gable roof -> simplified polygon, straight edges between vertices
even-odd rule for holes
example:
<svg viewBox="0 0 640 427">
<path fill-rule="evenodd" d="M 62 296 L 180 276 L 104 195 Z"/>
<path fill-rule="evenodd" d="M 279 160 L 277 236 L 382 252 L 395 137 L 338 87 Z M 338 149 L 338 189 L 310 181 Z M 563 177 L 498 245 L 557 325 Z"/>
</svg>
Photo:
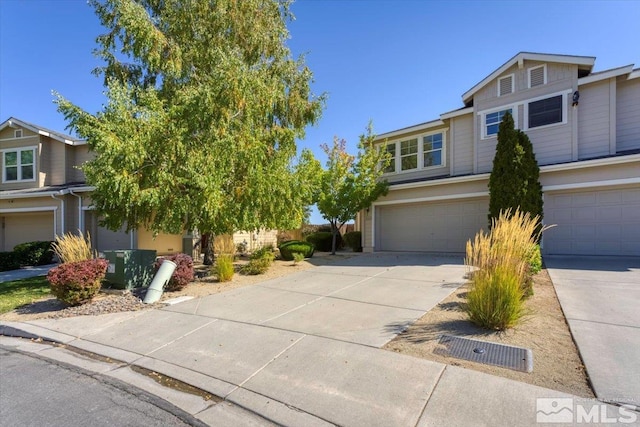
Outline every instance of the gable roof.
<svg viewBox="0 0 640 427">
<path fill-rule="evenodd" d="M 520 52 L 466 92 L 462 96 L 464 104 L 467 105 L 472 99 L 474 94 L 476 93 L 504 72 L 515 64 L 522 65 L 525 60 L 544 62 L 549 62 L 573 64 L 578 65 L 579 69 L 583 70 L 590 73 L 595 62 L 595 57 L 551 54 L 527 52 Z"/>
<path fill-rule="evenodd" d="M 87 141 L 59 132 L 55 131 L 12 117 L 0 124 L 0 130 L 1 130 L 7 127 L 22 127 L 39 134 L 45 136 L 72 146 L 81 145 L 85 145 Z"/>
</svg>

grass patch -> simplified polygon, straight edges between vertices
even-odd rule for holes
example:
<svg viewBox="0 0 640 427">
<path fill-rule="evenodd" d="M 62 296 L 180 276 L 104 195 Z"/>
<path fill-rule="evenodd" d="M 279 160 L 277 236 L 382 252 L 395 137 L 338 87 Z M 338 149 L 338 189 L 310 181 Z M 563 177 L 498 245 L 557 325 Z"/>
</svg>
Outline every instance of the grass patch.
<svg viewBox="0 0 640 427">
<path fill-rule="evenodd" d="M 16 308 L 47 296 L 51 296 L 49 283 L 44 275 L 25 279 L 0 283 L 0 314 L 8 312 Z"/>
</svg>

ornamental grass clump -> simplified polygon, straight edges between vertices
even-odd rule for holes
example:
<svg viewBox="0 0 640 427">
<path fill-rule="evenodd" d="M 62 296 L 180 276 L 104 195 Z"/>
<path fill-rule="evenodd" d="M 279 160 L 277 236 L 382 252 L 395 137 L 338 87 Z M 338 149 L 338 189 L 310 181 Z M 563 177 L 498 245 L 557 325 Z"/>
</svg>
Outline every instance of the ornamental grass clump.
<svg viewBox="0 0 640 427">
<path fill-rule="evenodd" d="M 467 243 L 465 264 L 476 269 L 472 274 L 470 290 L 468 294 L 466 310 L 471 320 L 478 325 L 487 329 L 502 330 L 515 326 L 525 314 L 524 303 L 525 298 L 532 294 L 531 264 L 538 263 L 535 255 L 539 226 L 539 219 L 517 210 L 512 214 L 510 210 L 502 212 L 499 217 L 492 221 L 491 231 L 487 233 L 481 230 L 473 240 Z"/>
<path fill-rule="evenodd" d="M 220 254 L 217 258 L 214 268 L 214 272 L 218 278 L 219 282 L 224 282 L 229 281 L 233 278 L 234 272 L 234 268 L 233 263 L 234 259 L 233 255 L 227 254 Z"/>
<path fill-rule="evenodd" d="M 85 237 L 81 231 L 79 234 L 67 233 L 62 236 L 56 236 L 55 240 L 50 247 L 59 259 L 61 263 L 69 263 L 92 259 L 97 257 L 96 251 L 92 250 L 90 234 L 87 232 Z"/>
<path fill-rule="evenodd" d="M 74 262 L 68 262 L 60 265 L 50 270 L 47 276 L 51 289 L 51 293 L 59 300 L 71 306 L 80 305 L 91 301 L 100 290 L 102 280 L 105 276 L 108 263 L 106 259 L 91 259 Z"/>
</svg>

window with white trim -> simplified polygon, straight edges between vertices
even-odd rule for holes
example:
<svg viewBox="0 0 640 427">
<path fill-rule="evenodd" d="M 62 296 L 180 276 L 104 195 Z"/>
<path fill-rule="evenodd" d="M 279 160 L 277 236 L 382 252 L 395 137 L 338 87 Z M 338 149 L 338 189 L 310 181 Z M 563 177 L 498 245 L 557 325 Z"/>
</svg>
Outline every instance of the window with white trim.
<svg viewBox="0 0 640 427">
<path fill-rule="evenodd" d="M 514 75 L 512 74 L 498 79 L 498 96 L 502 96 L 507 95 L 513 93 L 515 89 L 514 86 Z"/>
<path fill-rule="evenodd" d="M 528 128 L 534 128 L 559 123 L 563 123 L 563 103 L 564 95 L 558 95 L 552 97 L 531 102 L 528 105 Z"/>
<path fill-rule="evenodd" d="M 385 149 L 388 154 L 389 152 L 390 158 L 389 163 L 384 170 L 383 173 L 394 173 L 396 170 L 396 143 L 389 143 L 385 145 L 387 146 L 383 146 L 382 149 Z"/>
<path fill-rule="evenodd" d="M 415 139 L 405 140 L 400 142 L 400 169 L 403 171 L 410 170 L 418 168 L 418 138 L 413 138 Z"/>
<path fill-rule="evenodd" d="M 513 115 L 513 109 L 511 108 L 506 109 L 485 114 L 483 123 L 484 135 L 485 138 L 498 134 L 499 126 L 504 116 L 508 112 Z"/>
<path fill-rule="evenodd" d="M 540 65 L 542 66 L 533 67 L 528 69 L 528 76 L 529 88 L 531 88 L 547 84 L 546 77 L 546 65 Z"/>
<path fill-rule="evenodd" d="M 22 129 L 16 129 L 18 130 L 14 130 L 14 137 L 17 138 L 21 138 L 23 136 L 23 132 Z"/>
<path fill-rule="evenodd" d="M 443 133 L 438 133 L 436 134 L 428 135 L 423 137 L 423 167 L 425 168 L 435 166 L 442 166 L 444 157 L 443 154 Z"/>
<path fill-rule="evenodd" d="M 3 173 L 2 178 L 3 182 L 9 182 L 32 181 L 35 179 L 35 148 L 29 147 L 30 148 L 11 149 L 3 150 Z"/>
</svg>

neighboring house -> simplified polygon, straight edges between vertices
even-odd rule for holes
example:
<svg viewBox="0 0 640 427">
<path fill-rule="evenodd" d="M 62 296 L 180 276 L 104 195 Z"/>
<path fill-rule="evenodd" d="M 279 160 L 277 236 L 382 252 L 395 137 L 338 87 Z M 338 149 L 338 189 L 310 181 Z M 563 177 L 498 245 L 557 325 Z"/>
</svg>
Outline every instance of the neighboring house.
<svg viewBox="0 0 640 427">
<path fill-rule="evenodd" d="M 98 217 L 92 207 L 90 195 L 93 187 L 87 186 L 83 172 L 77 167 L 93 157 L 85 141 L 14 118 L 10 118 L 0 124 L 0 151 L 2 166 L 2 174 L 0 188 L 0 251 L 9 251 L 19 243 L 40 240 L 53 240 L 56 235 L 82 230 L 90 233 L 94 247 L 101 251 L 115 249 L 154 249 L 160 254 L 183 252 L 183 236 L 164 234 L 154 237 L 151 232 L 142 228 L 130 233 L 123 231 L 113 232 L 98 225 Z M 184 236 L 188 248 L 191 236 Z"/>
<path fill-rule="evenodd" d="M 544 194 L 544 224 L 558 224 L 543 235 L 543 254 L 640 255 L 640 70 L 630 65 L 599 72 L 591 72 L 596 58 L 522 52 L 512 58 L 461 96 L 465 107 L 439 115 L 439 119 L 379 135 L 376 142 L 385 143 L 394 160 L 384 176 L 390 184 L 389 193 L 358 214 L 357 225 L 363 234 L 364 251 L 411 251 L 464 252 L 466 242 L 479 230 L 488 228 L 488 182 L 496 147 L 498 126 L 506 110 L 512 112 L 517 127 L 530 137 L 539 165 Z"/>
</svg>

